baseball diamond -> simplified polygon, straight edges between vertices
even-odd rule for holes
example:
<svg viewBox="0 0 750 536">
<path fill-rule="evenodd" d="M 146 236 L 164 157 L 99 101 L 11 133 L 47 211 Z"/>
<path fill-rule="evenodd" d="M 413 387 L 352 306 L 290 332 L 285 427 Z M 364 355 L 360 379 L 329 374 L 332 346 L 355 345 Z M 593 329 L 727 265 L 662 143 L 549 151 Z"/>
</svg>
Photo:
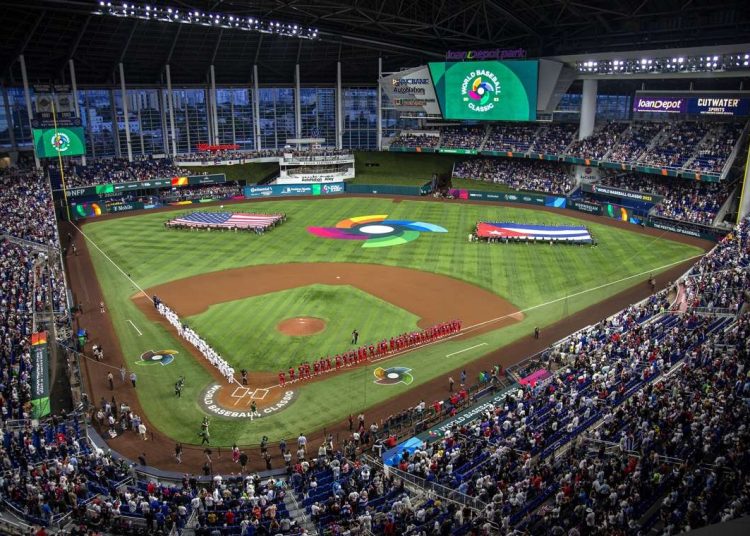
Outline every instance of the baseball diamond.
<svg viewBox="0 0 750 536">
<path fill-rule="evenodd" d="M 742 530 L 750 513 L 750 91 L 750 9 L 740 0 L 675 2 L 401 1 L 34 0 L 2 2 L 4 32 L 0 44 L 0 397 L 0 536 L 178 536 L 652 536 Z"/>
</svg>

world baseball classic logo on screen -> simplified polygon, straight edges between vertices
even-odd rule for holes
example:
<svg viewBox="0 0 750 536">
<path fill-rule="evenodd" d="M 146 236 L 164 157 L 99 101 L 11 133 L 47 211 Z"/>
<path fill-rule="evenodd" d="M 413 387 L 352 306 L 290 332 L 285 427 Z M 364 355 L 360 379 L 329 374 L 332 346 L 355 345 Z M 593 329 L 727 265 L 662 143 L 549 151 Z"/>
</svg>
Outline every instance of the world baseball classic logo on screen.
<svg viewBox="0 0 750 536">
<path fill-rule="evenodd" d="M 463 100 L 471 111 L 482 113 L 492 110 L 500 99 L 500 83 L 498 78 L 492 71 L 485 69 L 478 69 L 469 73 L 464 79 L 461 85 L 461 95 Z"/>
</svg>

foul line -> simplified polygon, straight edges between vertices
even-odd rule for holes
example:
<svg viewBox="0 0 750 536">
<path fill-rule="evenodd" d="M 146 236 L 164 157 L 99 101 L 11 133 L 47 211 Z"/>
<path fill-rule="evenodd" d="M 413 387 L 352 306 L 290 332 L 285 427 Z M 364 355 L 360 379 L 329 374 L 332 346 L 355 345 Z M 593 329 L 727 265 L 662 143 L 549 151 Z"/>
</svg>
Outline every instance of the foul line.
<svg viewBox="0 0 750 536">
<path fill-rule="evenodd" d="M 91 239 L 77 226 L 71 222 L 69 222 L 84 238 L 88 242 L 92 245 L 129 281 L 152 303 L 154 303 L 152 298 L 125 272 Z M 233 376 L 231 381 L 240 387 L 241 383 Z M 176 334 L 176 328 L 174 328 L 170 325 Z M 178 341 L 182 338 L 178 336 Z"/>
<path fill-rule="evenodd" d="M 448 354 L 444 357 L 450 357 L 454 355 L 457 355 L 470 350 L 483 346 L 488 345 L 486 344 L 488 343 L 484 342 L 468 348 L 463 349 L 459 351 Z"/>
<path fill-rule="evenodd" d="M 489 324 L 503 320 L 518 314 L 519 312 L 524 313 L 553 304 L 613 285 L 672 267 L 705 256 L 706 252 L 654 268 L 594 287 L 588 288 L 573 294 L 568 295 L 491 319 L 468 326 L 456 334 L 444 337 L 415 348 L 411 348 L 373 360 L 367 360 L 372 363 L 401 355 L 461 336 Z M 149 300 L 153 303 L 152 298 L 126 273 L 77 226 L 71 222 L 72 226 L 89 242 Z M 233 376 L 231 381 L 240 387 L 240 382 Z M 268 387 L 267 389 L 282 387 L 280 383 Z"/>
<path fill-rule="evenodd" d="M 69 223 L 84 237 L 86 241 L 90 243 L 124 276 L 150 301 L 153 303 L 153 299 L 126 273 L 91 239 L 77 226 L 71 222 Z"/>
<path fill-rule="evenodd" d="M 672 267 L 704 256 L 705 254 L 696 255 L 658 267 L 645 271 L 594 287 L 589 288 L 573 294 L 565 296 L 520 310 L 478 323 L 464 328 L 459 332 L 453 335 L 447 336 L 414 348 L 410 348 L 367 361 L 368 364 L 373 364 L 377 362 L 409 353 L 416 350 L 420 350 L 432 345 L 441 343 L 466 334 L 485 325 L 516 316 L 519 312 L 524 313 L 540 308 L 557 303 L 564 300 L 581 295 L 613 285 Z M 270 389 L 281 387 L 285 387 L 280 384 L 276 384 L 268 387 Z M 336 372 L 333 369 L 322 374 Z M 296 380 L 292 383 L 300 382 L 302 380 Z M 353 370 L 361 367 L 352 367 Z"/>
<path fill-rule="evenodd" d="M 132 321 L 133 320 L 128 319 L 127 321 L 130 323 L 133 328 L 137 331 L 139 336 L 142 336 L 142 333 Z"/>
</svg>

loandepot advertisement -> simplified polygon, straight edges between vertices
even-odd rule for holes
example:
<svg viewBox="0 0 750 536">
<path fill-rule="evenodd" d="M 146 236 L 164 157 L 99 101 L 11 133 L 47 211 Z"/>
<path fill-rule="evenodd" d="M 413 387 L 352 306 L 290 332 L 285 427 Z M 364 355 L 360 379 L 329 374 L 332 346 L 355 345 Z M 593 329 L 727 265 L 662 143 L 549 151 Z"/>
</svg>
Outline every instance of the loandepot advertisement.
<svg viewBox="0 0 750 536">
<path fill-rule="evenodd" d="M 85 154 L 85 141 L 83 127 L 58 127 L 57 129 L 53 128 L 32 129 L 35 152 L 38 158 L 55 158 L 59 155 L 64 156 L 77 156 Z"/>
<path fill-rule="evenodd" d="M 429 63 L 429 68 L 440 107 L 444 118 L 454 120 L 531 121 L 536 120 L 538 60 L 527 61 L 506 61 L 456 62 L 452 63 L 436 62 Z"/>
</svg>

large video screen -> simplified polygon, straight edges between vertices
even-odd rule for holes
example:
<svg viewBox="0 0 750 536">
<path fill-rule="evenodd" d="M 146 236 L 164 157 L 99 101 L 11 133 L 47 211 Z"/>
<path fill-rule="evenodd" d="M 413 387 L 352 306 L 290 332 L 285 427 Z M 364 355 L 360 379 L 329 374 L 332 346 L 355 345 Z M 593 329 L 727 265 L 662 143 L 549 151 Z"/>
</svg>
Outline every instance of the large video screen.
<svg viewBox="0 0 750 536">
<path fill-rule="evenodd" d="M 51 128 L 33 128 L 32 131 L 35 151 L 38 158 L 58 157 L 58 155 L 67 156 L 76 156 L 85 154 L 85 141 L 84 132 L 82 127 L 58 127 L 57 129 Z"/>
<path fill-rule="evenodd" d="M 538 82 L 538 60 L 515 61 L 439 62 L 430 62 L 429 67 L 439 104 L 444 118 L 453 120 L 532 121 L 536 119 L 537 88 Z"/>
</svg>

